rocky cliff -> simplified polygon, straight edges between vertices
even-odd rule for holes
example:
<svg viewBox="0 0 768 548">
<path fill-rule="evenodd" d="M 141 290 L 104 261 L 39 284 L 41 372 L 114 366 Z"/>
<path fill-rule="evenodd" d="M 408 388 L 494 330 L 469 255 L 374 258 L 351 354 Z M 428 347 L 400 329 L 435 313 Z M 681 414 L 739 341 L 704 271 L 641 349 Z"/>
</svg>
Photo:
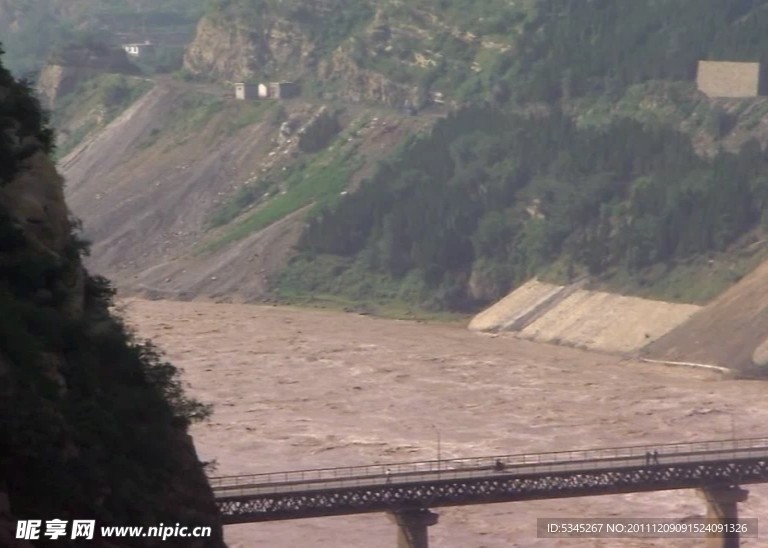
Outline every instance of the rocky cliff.
<svg viewBox="0 0 768 548">
<path fill-rule="evenodd" d="M 419 85 L 414 79 L 397 77 L 378 65 L 387 66 L 388 58 L 399 53 L 398 43 L 403 39 L 409 42 L 420 33 L 410 28 L 394 29 L 383 23 L 383 15 L 366 2 L 358 2 L 354 7 L 344 0 L 328 0 L 304 7 L 287 5 L 274 6 L 258 14 L 252 10 L 242 12 L 232 9 L 210 13 L 199 22 L 195 40 L 188 48 L 184 63 L 187 70 L 197 75 L 233 81 L 278 80 L 299 80 L 312 85 L 326 98 L 335 98 L 356 102 L 380 103 L 400 107 L 406 99 L 415 102 L 419 99 Z M 327 17 L 334 17 L 331 24 Z"/>
<path fill-rule="evenodd" d="M 263 22 L 261 26 L 253 28 L 239 24 L 225 25 L 208 17 L 202 19 L 198 27 L 195 41 L 189 46 L 185 59 L 185 67 L 196 74 L 220 76 L 235 81 L 249 80 L 259 75 L 278 75 L 283 79 L 297 78 L 306 65 L 315 46 L 295 23 L 274 18 Z"/>
<path fill-rule="evenodd" d="M 157 525 L 161 522 L 212 527 L 211 539 L 177 539 L 174 546 L 223 547 L 220 523 L 207 481 L 186 428 L 190 422 L 207 415 L 207 407 L 185 397 L 176 372 L 149 344 L 134 340 L 118 318 L 110 313 L 112 290 L 106 280 L 88 275 L 80 260 L 86 246 L 76 235 L 77 222 L 71 218 L 63 197 L 63 182 L 50 158 L 53 141 L 38 104 L 28 87 L 16 82 L 0 64 L 0 417 L 0 545 L 20 545 L 14 540 L 15 519 L 96 519 L 98 525 Z M 98 538 L 93 546 L 153 546 L 152 542 L 133 539 L 108 543 Z M 54 546 L 73 545 L 61 539 Z"/>
</svg>

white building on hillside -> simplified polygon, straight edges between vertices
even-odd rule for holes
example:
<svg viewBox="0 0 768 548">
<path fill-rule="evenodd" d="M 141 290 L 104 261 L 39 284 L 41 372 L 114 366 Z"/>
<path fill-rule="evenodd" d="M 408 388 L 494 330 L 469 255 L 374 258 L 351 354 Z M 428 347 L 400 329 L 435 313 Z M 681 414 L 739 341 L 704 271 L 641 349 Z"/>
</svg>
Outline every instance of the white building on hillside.
<svg viewBox="0 0 768 548">
<path fill-rule="evenodd" d="M 123 48 L 129 56 L 130 55 L 139 58 L 143 57 L 153 52 L 154 52 L 155 46 L 150 41 L 146 41 L 142 43 L 127 44 L 123 44 Z"/>
</svg>

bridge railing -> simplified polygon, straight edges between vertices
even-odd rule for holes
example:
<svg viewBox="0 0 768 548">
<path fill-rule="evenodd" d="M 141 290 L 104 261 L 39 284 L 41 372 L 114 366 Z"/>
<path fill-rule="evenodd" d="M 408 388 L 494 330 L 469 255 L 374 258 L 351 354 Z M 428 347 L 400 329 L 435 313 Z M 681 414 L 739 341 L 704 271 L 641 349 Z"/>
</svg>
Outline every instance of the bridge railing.
<svg viewBox="0 0 768 548">
<path fill-rule="evenodd" d="M 491 473 L 539 473 L 560 470 L 592 470 L 602 468 L 634 467 L 652 464 L 654 452 L 666 462 L 686 462 L 716 460 L 726 454 L 732 457 L 750 458 L 768 452 L 768 437 L 654 445 L 620 447 L 530 454 L 502 455 L 403 463 L 379 464 L 364 466 L 307 470 L 210 478 L 211 487 L 218 493 L 226 491 L 238 491 L 257 489 L 264 492 L 289 490 L 294 486 L 300 486 L 304 489 L 320 488 L 325 489 L 335 486 L 343 486 L 396 482 L 418 481 L 486 476 Z"/>
</svg>

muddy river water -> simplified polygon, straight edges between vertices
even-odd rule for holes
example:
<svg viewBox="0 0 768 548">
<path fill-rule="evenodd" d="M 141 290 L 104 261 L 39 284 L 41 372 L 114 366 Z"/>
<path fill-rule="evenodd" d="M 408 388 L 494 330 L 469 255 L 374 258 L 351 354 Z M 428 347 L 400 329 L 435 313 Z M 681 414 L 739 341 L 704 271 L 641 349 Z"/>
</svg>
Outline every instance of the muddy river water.
<svg viewBox="0 0 768 548">
<path fill-rule="evenodd" d="M 215 406 L 213 419 L 192 429 L 200 459 L 218 461 L 216 475 L 224 475 L 434 459 L 439 435 L 442 458 L 716 439 L 768 436 L 768 385 L 754 381 L 723 380 L 715 373 L 647 364 L 628 358 L 518 340 L 511 336 L 480 335 L 455 326 L 388 320 L 341 313 L 266 306 L 133 300 L 124 301 L 121 312 L 141 337 L 151 338 L 183 372 L 190 394 Z M 619 517 L 682 518 L 704 514 L 704 502 L 691 490 L 436 509 L 440 522 L 430 529 L 431 546 L 438 548 L 484 548 L 562 546 L 701 546 L 697 540 L 557 540 L 536 538 L 536 517 Z M 394 548 L 395 527 L 384 514 L 227 526 L 224 533 L 230 548 Z M 741 516 L 763 518 L 768 510 L 768 486 L 749 486 L 749 499 L 739 507 Z M 742 546 L 768 546 L 768 520 L 764 537 L 743 540 Z"/>
</svg>

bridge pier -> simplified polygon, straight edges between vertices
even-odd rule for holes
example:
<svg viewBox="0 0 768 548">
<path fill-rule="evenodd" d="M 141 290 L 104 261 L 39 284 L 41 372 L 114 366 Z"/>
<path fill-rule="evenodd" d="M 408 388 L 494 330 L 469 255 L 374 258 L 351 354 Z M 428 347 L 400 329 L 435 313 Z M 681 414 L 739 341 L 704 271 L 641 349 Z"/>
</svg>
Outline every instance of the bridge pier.
<svg viewBox="0 0 768 548">
<path fill-rule="evenodd" d="M 428 537 L 428 527 L 434 525 L 438 522 L 438 514 L 432 512 L 427 509 L 410 509 L 390 512 L 389 517 L 398 525 L 397 548 L 428 548 L 429 544 Z"/>
<path fill-rule="evenodd" d="M 716 521 L 723 524 L 735 522 L 738 518 L 738 511 L 737 506 L 739 502 L 743 502 L 747 499 L 748 491 L 736 486 L 714 486 L 700 489 L 699 493 L 707 502 L 707 519 Z M 707 548 L 738 548 L 740 544 L 740 535 L 736 533 L 709 533 L 707 537 Z"/>
</svg>

